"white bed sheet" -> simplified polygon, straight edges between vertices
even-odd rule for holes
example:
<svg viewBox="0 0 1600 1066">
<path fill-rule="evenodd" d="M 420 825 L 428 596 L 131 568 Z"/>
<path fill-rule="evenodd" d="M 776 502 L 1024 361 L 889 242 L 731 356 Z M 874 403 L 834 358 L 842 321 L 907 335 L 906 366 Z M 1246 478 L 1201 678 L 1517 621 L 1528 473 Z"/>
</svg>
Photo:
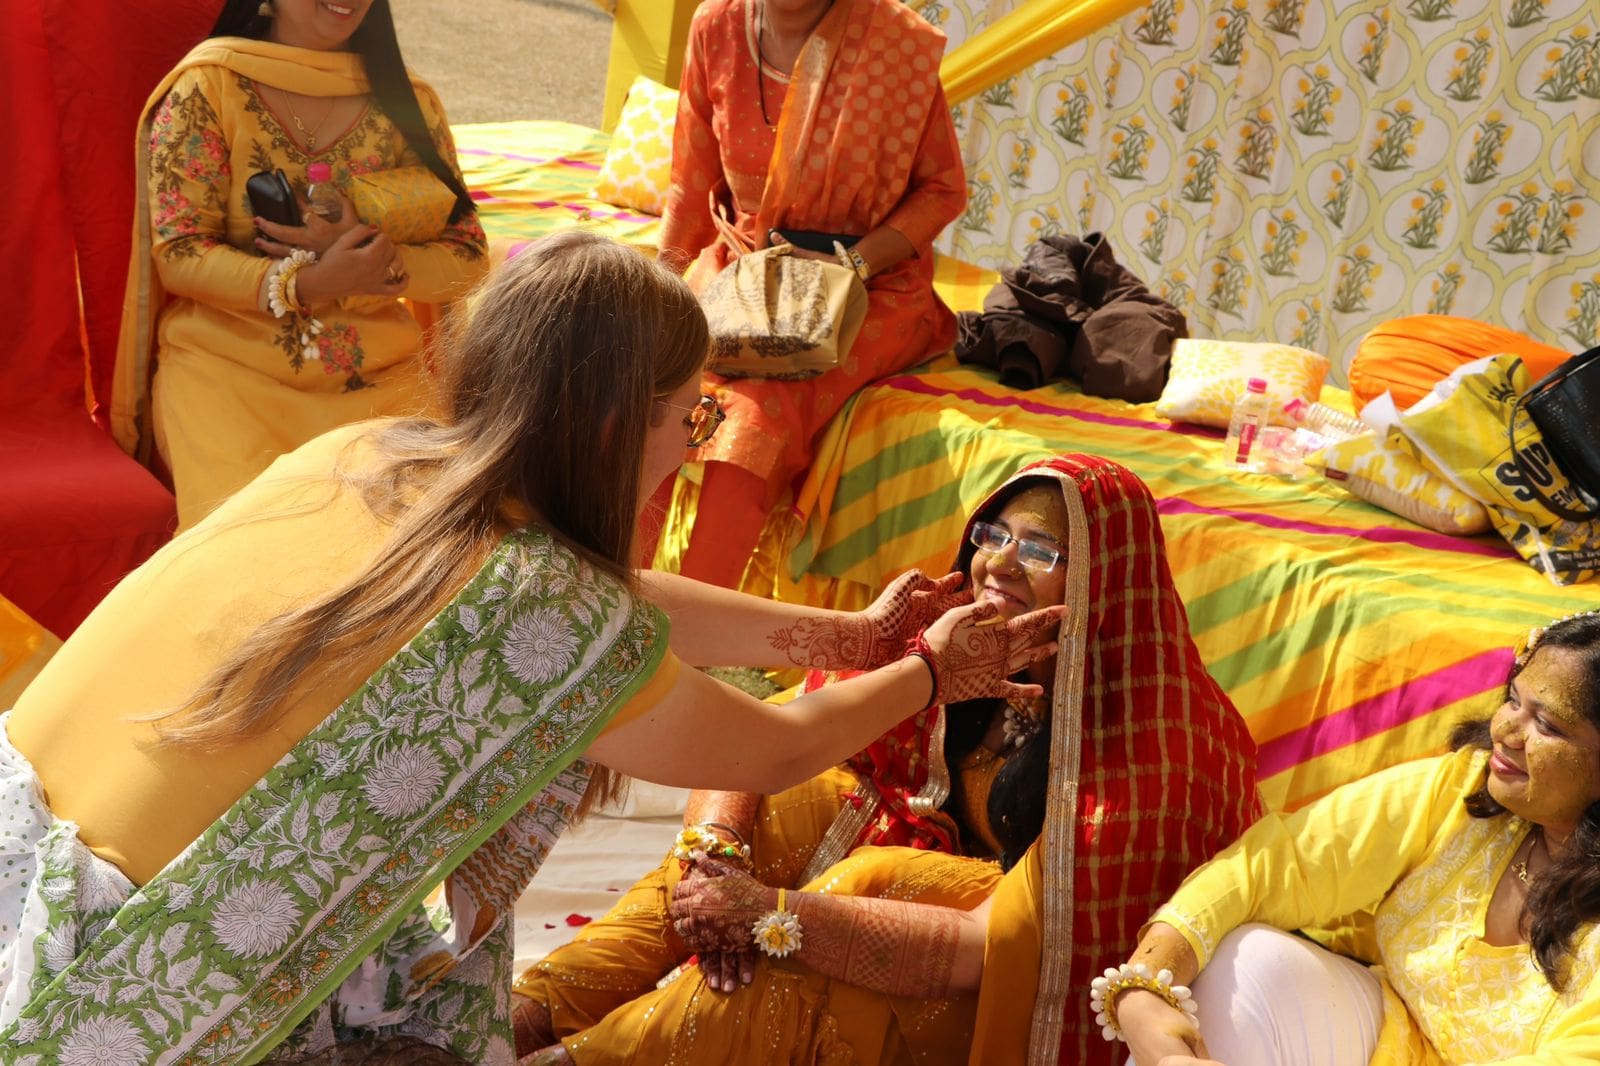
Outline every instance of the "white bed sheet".
<svg viewBox="0 0 1600 1066">
<path fill-rule="evenodd" d="M 609 909 L 623 891 L 660 863 L 681 825 L 687 790 L 634 781 L 621 805 L 597 811 L 581 824 L 568 830 L 559 840 L 515 908 L 516 966 L 519 972 L 571 938 L 578 929 L 567 924 L 568 916 L 575 914 L 597 919 Z"/>
</svg>

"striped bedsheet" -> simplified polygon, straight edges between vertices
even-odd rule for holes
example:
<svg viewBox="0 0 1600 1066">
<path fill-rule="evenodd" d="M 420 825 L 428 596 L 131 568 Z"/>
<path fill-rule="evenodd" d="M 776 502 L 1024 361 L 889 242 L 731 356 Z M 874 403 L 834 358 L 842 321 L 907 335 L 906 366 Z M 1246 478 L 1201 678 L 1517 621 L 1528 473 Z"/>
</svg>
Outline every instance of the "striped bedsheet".
<svg viewBox="0 0 1600 1066">
<path fill-rule="evenodd" d="M 966 514 L 1020 463 L 1070 449 L 1105 455 L 1131 468 L 1149 485 L 1158 502 L 1170 561 L 1196 640 L 1214 675 L 1243 712 L 1258 743 L 1264 796 L 1274 807 L 1293 808 L 1365 773 L 1441 750 L 1454 722 L 1469 715 L 1488 715 L 1499 701 L 1514 644 L 1531 627 L 1575 610 L 1600 608 L 1600 584 L 1559 589 L 1524 564 L 1499 539 L 1444 537 L 1372 506 L 1319 479 L 1296 482 L 1220 469 L 1220 431 L 1166 422 L 1148 406 L 1094 398 L 1065 383 L 1019 394 L 947 357 L 920 371 L 892 377 L 864 390 L 827 431 L 796 502 L 797 531 L 778 594 L 842 606 L 861 606 L 891 576 L 912 565 L 944 573 Z"/>
<path fill-rule="evenodd" d="M 1216 677 L 1243 711 L 1259 744 L 1264 796 L 1274 806 L 1292 808 L 1372 770 L 1440 750 L 1455 720 L 1490 713 L 1500 697 L 1513 643 L 1533 626 L 1574 610 L 1600 608 L 1600 584 L 1559 589 L 1526 567 L 1498 539 L 1457 539 L 1428 532 L 1321 481 L 1293 482 L 1221 471 L 1219 432 L 1159 420 L 1151 407 L 1086 397 L 1070 384 L 1017 393 L 947 358 L 865 389 L 827 430 L 798 497 L 778 580 L 778 596 L 846 607 L 862 606 L 891 577 L 911 565 L 942 573 L 965 514 L 1020 463 L 1069 449 L 1104 454 L 1130 467 L 1151 486 L 1163 518 L 1169 557 L 1199 645 Z M 456 125 L 457 151 L 497 260 L 540 236 L 573 226 L 587 227 L 653 253 L 658 219 L 597 200 L 591 194 L 609 139 L 599 131 L 556 121 Z M 953 308 L 978 308 L 996 275 L 943 257 L 936 263 L 936 287 Z"/>
<path fill-rule="evenodd" d="M 514 122 L 453 125 L 452 130 L 463 175 L 490 240 L 493 260 L 498 262 L 534 239 L 576 226 L 599 232 L 654 254 L 658 217 L 594 199 L 593 188 L 604 161 L 610 135 L 576 124 L 552 121 L 519 121 Z"/>
</svg>

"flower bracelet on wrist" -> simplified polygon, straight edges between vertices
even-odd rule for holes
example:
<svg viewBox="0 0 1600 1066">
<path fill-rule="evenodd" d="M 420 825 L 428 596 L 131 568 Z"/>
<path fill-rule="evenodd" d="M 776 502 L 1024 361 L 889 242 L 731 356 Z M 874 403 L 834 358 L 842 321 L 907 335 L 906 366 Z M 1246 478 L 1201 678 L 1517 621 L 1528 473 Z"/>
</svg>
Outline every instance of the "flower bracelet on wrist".
<svg viewBox="0 0 1600 1066">
<path fill-rule="evenodd" d="M 1108 968 L 1091 982 L 1090 1005 L 1097 1024 L 1102 1027 L 1102 1036 L 1108 1043 L 1124 1038 L 1117 1017 L 1115 1002 L 1121 992 L 1131 989 L 1143 989 L 1158 995 L 1172 1007 L 1183 1012 L 1192 1025 L 1197 1025 L 1197 1008 L 1190 989 L 1185 985 L 1173 985 L 1173 975 L 1170 969 L 1161 969 L 1153 976 L 1143 963 L 1125 963 L 1116 968 Z"/>
<path fill-rule="evenodd" d="M 778 888 L 776 907 L 756 920 L 752 926 L 751 931 L 756 948 L 768 955 L 777 958 L 784 958 L 802 947 L 802 931 L 798 915 L 786 908 L 787 889 Z"/>
<path fill-rule="evenodd" d="M 750 868 L 750 848 L 738 831 L 724 823 L 707 821 L 686 827 L 678 833 L 673 848 L 673 856 L 685 864 L 707 858 L 714 858 L 734 862 Z M 720 833 L 733 838 L 736 843 L 730 843 Z"/>
<path fill-rule="evenodd" d="M 302 321 L 298 336 L 302 357 L 307 360 L 317 360 L 321 353 L 314 339 L 323 329 L 322 323 L 300 306 L 295 286 L 296 276 L 299 271 L 317 261 L 316 253 L 306 249 L 295 249 L 271 268 L 267 280 L 267 301 L 270 312 L 277 318 L 290 317 Z"/>
</svg>

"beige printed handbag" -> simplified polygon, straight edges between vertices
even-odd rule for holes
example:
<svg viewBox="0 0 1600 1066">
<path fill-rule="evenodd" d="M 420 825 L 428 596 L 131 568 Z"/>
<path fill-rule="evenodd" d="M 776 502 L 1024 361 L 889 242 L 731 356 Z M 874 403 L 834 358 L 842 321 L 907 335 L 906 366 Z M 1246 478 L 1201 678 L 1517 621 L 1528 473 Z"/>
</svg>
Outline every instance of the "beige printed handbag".
<svg viewBox="0 0 1600 1066">
<path fill-rule="evenodd" d="M 710 328 L 712 347 L 710 369 L 727 377 L 808 378 L 841 365 L 867 315 L 867 290 L 855 272 L 841 264 L 795 256 L 789 243 L 758 250 L 736 230 L 717 204 L 712 213 L 720 238 L 734 252 L 734 258 L 707 286 L 699 297 Z"/>
</svg>

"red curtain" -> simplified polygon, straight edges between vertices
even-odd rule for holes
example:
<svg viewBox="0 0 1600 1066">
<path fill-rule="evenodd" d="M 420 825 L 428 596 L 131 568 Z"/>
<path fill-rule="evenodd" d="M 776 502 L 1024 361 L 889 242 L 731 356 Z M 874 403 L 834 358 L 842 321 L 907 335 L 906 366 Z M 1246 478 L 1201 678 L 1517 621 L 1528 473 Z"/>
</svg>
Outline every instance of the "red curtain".
<svg viewBox="0 0 1600 1066">
<path fill-rule="evenodd" d="M 8 6 L 0 46 L 0 194 L 0 258 L 6 283 L 0 286 L 0 522 L 0 593 L 64 638 L 122 575 L 140 563 L 166 539 L 174 522 L 171 495 L 89 420 L 88 397 L 109 398 L 132 221 L 134 132 L 142 105 L 162 76 L 211 27 L 221 0 L 22 0 Z"/>
</svg>

